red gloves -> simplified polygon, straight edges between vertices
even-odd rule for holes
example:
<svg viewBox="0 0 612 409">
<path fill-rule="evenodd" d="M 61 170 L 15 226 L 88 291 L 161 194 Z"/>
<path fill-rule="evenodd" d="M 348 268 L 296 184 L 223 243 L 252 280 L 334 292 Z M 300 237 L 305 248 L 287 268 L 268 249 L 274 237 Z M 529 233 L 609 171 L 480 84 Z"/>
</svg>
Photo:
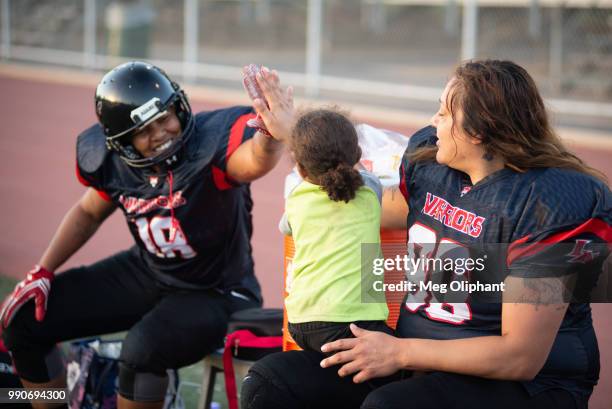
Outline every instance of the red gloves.
<svg viewBox="0 0 612 409">
<path fill-rule="evenodd" d="M 261 67 L 254 64 L 250 64 L 243 69 L 243 85 L 251 100 L 261 99 L 268 104 L 256 79 L 256 75 L 261 71 Z M 264 122 L 258 114 L 256 118 L 251 119 L 247 121 L 247 126 L 254 128 L 265 135 L 272 136 L 267 129 Z"/>
<path fill-rule="evenodd" d="M 35 300 L 35 317 L 38 322 L 42 321 L 46 313 L 48 295 L 51 287 L 51 282 L 54 278 L 54 274 L 43 267 L 36 265 L 27 275 L 26 279 L 18 283 L 11 294 L 5 300 L 0 311 L 0 321 L 5 329 L 9 325 L 17 311 L 27 302 L 34 297 Z"/>
</svg>

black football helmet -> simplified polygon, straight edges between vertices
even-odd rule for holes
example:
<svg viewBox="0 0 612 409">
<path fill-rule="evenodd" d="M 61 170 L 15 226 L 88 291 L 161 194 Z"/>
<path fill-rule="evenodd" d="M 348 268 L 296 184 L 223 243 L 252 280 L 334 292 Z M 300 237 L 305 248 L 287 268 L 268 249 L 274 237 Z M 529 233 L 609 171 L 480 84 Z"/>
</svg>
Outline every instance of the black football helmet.
<svg viewBox="0 0 612 409">
<path fill-rule="evenodd" d="M 171 80 L 164 71 L 148 63 L 135 61 L 119 65 L 106 74 L 96 88 L 95 101 L 96 113 L 106 136 L 107 149 L 116 151 L 127 164 L 134 167 L 148 167 L 154 165 L 174 165 L 178 160 L 179 152 L 194 129 L 194 121 L 190 105 L 185 94 L 178 84 Z M 166 113 L 172 105 L 181 124 L 181 136 L 175 139 L 172 146 L 153 157 L 145 158 L 132 146 L 131 141 L 134 134 Z"/>
</svg>

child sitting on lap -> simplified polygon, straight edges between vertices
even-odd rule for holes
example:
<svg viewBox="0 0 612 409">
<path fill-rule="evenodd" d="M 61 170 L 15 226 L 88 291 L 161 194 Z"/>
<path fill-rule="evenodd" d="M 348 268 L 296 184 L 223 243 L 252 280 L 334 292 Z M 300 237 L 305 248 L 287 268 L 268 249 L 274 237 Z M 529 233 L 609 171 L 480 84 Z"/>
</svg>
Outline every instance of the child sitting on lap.
<svg viewBox="0 0 612 409">
<path fill-rule="evenodd" d="M 295 248 L 290 292 L 285 301 L 291 336 L 302 349 L 319 351 L 323 344 L 337 339 L 353 337 L 348 324 L 354 323 L 363 328 L 391 333 L 385 322 L 389 312 L 385 302 L 364 302 L 362 291 L 368 292 L 367 284 L 362 284 L 362 268 L 372 268 L 368 258 L 374 258 L 380 254 L 380 225 L 382 186 L 375 175 L 354 169 L 361 156 L 357 133 L 352 123 L 342 114 L 329 110 L 316 110 L 304 114 L 297 120 L 289 145 L 301 177 L 296 180 L 287 197 L 285 211 L 279 226 L 282 232 L 293 237 Z M 364 270 L 364 277 L 371 277 L 371 272 Z M 362 262 L 362 249 L 368 253 Z"/>
</svg>

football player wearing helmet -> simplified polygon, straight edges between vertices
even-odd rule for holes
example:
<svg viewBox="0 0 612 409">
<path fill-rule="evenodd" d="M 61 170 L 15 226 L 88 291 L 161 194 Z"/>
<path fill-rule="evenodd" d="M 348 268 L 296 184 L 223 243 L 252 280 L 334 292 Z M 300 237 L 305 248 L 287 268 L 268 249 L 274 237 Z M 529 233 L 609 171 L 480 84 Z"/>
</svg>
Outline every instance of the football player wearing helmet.
<svg viewBox="0 0 612 409">
<path fill-rule="evenodd" d="M 412 260 L 468 260 L 472 254 L 485 254 L 482 272 L 471 268 L 466 278 L 457 268 L 443 275 L 433 267 L 416 268 L 415 290 L 406 292 L 394 336 L 350 326 L 355 338 L 334 341 L 321 347 L 327 358 L 315 351 L 295 351 L 269 355 L 255 364 L 244 381 L 241 396 L 243 408 L 297 408 L 318 407 L 379 409 L 474 408 L 586 408 L 599 374 L 599 354 L 589 306 L 589 294 L 609 253 L 612 240 L 612 194 L 602 175 L 568 152 L 551 128 L 543 101 L 532 79 L 525 70 L 510 61 L 468 61 L 457 68 L 440 98 L 440 107 L 429 126 L 412 135 L 400 169 L 400 189 L 410 210 L 402 223 L 408 230 L 407 256 Z M 471 294 L 461 300 L 449 292 L 450 300 L 420 283 L 460 283 L 475 276 L 491 284 L 500 279 L 506 291 L 495 294 Z M 384 377 L 405 370 L 405 379 L 381 385 L 367 381 Z"/>
<path fill-rule="evenodd" d="M 234 311 L 261 305 L 260 287 L 254 274 L 250 240 L 252 232 L 250 182 L 264 175 L 276 165 L 283 151 L 284 125 L 290 124 L 293 111 L 291 89 L 280 90 L 276 72 L 265 69 L 256 77 L 265 99 L 273 97 L 275 113 L 284 117 L 281 127 L 271 123 L 266 135 L 245 124 L 256 115 L 251 107 L 239 106 L 193 114 L 184 91 L 160 69 L 144 62 L 129 62 L 113 69 L 104 76 L 96 89 L 95 108 L 99 122 L 82 132 L 77 139 L 77 177 L 88 188 L 80 200 L 69 210 L 38 264 L 6 299 L 0 311 L 4 339 L 13 356 L 15 366 L 25 386 L 33 388 L 64 386 L 65 377 L 62 359 L 56 344 L 61 341 L 117 331 L 127 331 L 120 356 L 119 407 L 161 407 L 167 386 L 166 370 L 192 364 L 221 345 L 229 317 Z M 136 243 L 132 248 L 90 265 L 55 274 L 62 264 L 84 244 L 116 209 L 122 212 Z M 266 102 L 259 98 L 253 104 L 264 123 L 270 122 L 271 113 Z"/>
</svg>

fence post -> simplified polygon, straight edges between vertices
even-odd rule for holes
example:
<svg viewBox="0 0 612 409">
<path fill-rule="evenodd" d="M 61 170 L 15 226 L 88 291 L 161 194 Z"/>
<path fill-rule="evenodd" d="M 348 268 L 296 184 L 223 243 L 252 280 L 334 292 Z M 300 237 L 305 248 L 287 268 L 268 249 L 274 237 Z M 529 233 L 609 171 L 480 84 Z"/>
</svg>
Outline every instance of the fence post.
<svg viewBox="0 0 612 409">
<path fill-rule="evenodd" d="M 321 71 L 321 42 L 322 20 L 322 4 L 321 0 L 308 0 L 306 59 L 306 95 L 313 97 L 318 96 Z"/>
<path fill-rule="evenodd" d="M 1 57 L 8 60 L 11 56 L 11 42 L 10 19 L 10 0 L 2 0 L 1 6 L 2 8 L 2 22 L 1 20 L 2 27 L 1 34 L 2 38 Z"/>
<path fill-rule="evenodd" d="M 96 64 L 96 7 L 95 0 L 84 0 L 84 45 L 83 66 L 86 68 L 94 68 Z"/>
<path fill-rule="evenodd" d="M 444 26 L 446 34 L 456 34 L 458 31 L 458 6 L 456 0 L 447 0 L 445 8 L 445 22 Z"/>
<path fill-rule="evenodd" d="M 550 49 L 549 75 L 550 81 L 550 89 L 552 93 L 559 93 L 561 90 L 562 79 L 563 51 L 563 5 L 559 5 L 552 8 L 551 12 Z"/>
<path fill-rule="evenodd" d="M 270 0 L 259 0 L 255 5 L 255 19 L 258 24 L 266 24 L 270 23 L 271 17 L 270 19 L 271 7 Z"/>
<path fill-rule="evenodd" d="M 240 23 L 244 24 L 248 24 L 252 23 L 253 13 L 253 8 L 250 0 L 239 0 L 239 15 Z"/>
<path fill-rule="evenodd" d="M 194 81 L 197 75 L 196 69 L 198 58 L 198 36 L 199 28 L 198 24 L 199 16 L 199 0 L 185 0 L 184 7 L 184 30 L 183 75 L 184 79 L 190 82 Z"/>
<path fill-rule="evenodd" d="M 465 0 L 464 2 L 462 28 L 462 35 L 461 58 L 462 61 L 475 58 L 477 54 L 478 17 L 478 6 L 476 0 Z"/>
<path fill-rule="evenodd" d="M 373 0 L 367 3 L 362 0 L 361 5 L 361 16 L 362 24 L 366 26 L 371 32 L 378 34 L 385 33 L 387 26 L 387 13 L 386 6 L 384 5 L 382 0 Z"/>
<path fill-rule="evenodd" d="M 541 31 L 541 12 L 539 2 L 539 0 L 530 0 L 529 19 L 529 33 L 530 37 L 536 39 L 540 37 Z"/>
</svg>

